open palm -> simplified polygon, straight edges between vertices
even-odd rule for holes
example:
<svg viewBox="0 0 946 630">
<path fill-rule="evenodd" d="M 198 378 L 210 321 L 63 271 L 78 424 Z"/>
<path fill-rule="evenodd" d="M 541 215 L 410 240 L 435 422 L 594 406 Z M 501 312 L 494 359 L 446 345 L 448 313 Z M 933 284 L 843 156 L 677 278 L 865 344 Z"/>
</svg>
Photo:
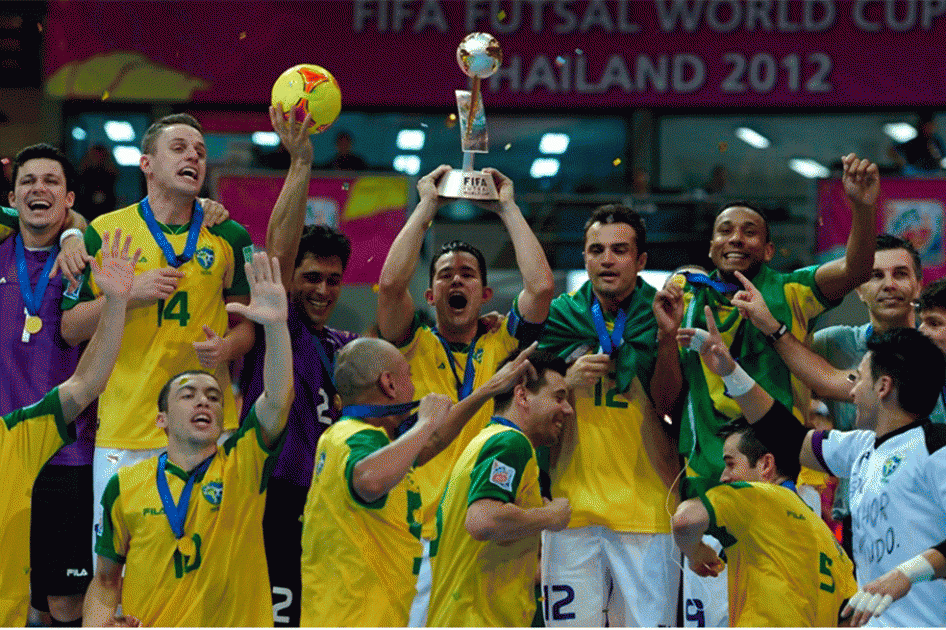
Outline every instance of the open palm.
<svg viewBox="0 0 946 630">
<path fill-rule="evenodd" d="M 134 270 L 141 253 L 140 248 L 136 251 L 133 257 L 129 258 L 128 253 L 132 239 L 129 235 L 122 246 L 121 241 L 122 234 L 120 229 L 116 229 L 113 240 L 108 232 L 102 234 L 101 263 L 91 260 L 92 273 L 96 284 L 106 296 L 125 298 L 130 295 L 135 277 Z"/>
<path fill-rule="evenodd" d="M 270 259 L 265 252 L 258 252 L 253 255 L 252 263 L 245 263 L 246 274 L 250 287 L 250 303 L 246 305 L 234 302 L 228 303 L 226 307 L 228 312 L 243 316 L 259 324 L 264 325 L 286 321 L 288 308 L 287 297 L 281 281 L 280 268 L 278 259 L 274 257 Z"/>
</svg>

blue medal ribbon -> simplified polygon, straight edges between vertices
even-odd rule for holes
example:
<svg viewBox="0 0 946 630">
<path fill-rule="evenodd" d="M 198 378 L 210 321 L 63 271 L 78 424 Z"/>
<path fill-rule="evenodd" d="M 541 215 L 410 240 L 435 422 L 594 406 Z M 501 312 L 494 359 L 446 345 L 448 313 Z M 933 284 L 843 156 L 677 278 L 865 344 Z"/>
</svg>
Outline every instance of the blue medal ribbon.
<svg viewBox="0 0 946 630">
<path fill-rule="evenodd" d="M 173 247 L 165 236 L 153 213 L 147 196 L 140 203 L 143 217 L 148 228 L 154 239 L 164 254 L 170 266 L 177 268 L 192 258 L 195 252 L 199 234 L 202 226 L 204 213 L 201 205 L 195 201 L 193 213 L 184 250 L 180 255 L 176 254 Z"/>
<path fill-rule="evenodd" d="M 165 473 L 169 453 L 165 452 L 158 457 L 157 473 L 156 477 L 158 493 L 162 503 L 169 524 L 176 538 L 180 540 L 184 535 L 184 524 L 195 479 L 207 470 L 216 453 L 201 462 L 189 475 L 178 503 L 174 502 Z"/>
<path fill-rule="evenodd" d="M 330 360 L 324 346 L 317 335 L 313 334 L 312 339 L 316 349 L 320 362 L 323 367 L 329 382 L 335 387 L 334 366 L 334 357 Z"/>
<path fill-rule="evenodd" d="M 797 490 L 796 485 L 794 481 L 789 479 L 787 479 L 779 484 L 780 486 L 785 487 L 789 489 L 797 494 Z"/>
<path fill-rule="evenodd" d="M 705 274 L 701 274 L 689 272 L 682 272 L 684 276 L 691 285 L 701 285 L 710 287 L 721 293 L 730 293 L 742 290 L 742 286 L 714 279 Z"/>
<path fill-rule="evenodd" d="M 434 328 L 433 331 L 443 346 L 447 356 L 449 364 L 456 380 L 458 401 L 462 401 L 466 397 L 472 392 L 475 378 L 475 366 L 474 361 L 475 347 L 480 335 L 477 335 L 468 346 L 466 368 L 465 366 L 464 377 L 462 383 L 459 377 L 453 352 L 448 341 Z"/>
<path fill-rule="evenodd" d="M 37 282 L 35 289 L 31 285 L 29 271 L 25 255 L 25 251 L 22 236 L 18 233 L 15 238 L 15 252 L 17 268 L 18 281 L 24 305 L 31 317 L 38 315 L 49 280 L 49 274 L 59 252 L 59 246 L 53 247 Z"/>
<path fill-rule="evenodd" d="M 341 411 L 340 415 L 359 419 L 384 417 L 404 414 L 415 409 L 420 405 L 420 401 L 410 401 L 412 402 L 385 405 L 379 404 L 359 404 L 344 406 Z M 398 426 L 395 432 L 397 438 L 405 433 L 416 424 L 418 418 L 417 413 L 413 413 Z"/>
<path fill-rule="evenodd" d="M 510 420 L 504 417 L 500 416 L 492 416 L 491 421 L 517 430 L 522 432 L 521 428 Z"/>
<path fill-rule="evenodd" d="M 590 311 L 593 325 L 598 336 L 600 346 L 599 351 L 605 354 L 612 355 L 623 343 L 623 339 L 627 316 L 627 312 L 623 309 L 619 309 L 614 321 L 614 325 L 611 333 L 609 334 L 604 320 L 603 311 L 597 296 L 593 295 L 592 303 L 590 307 Z"/>
</svg>

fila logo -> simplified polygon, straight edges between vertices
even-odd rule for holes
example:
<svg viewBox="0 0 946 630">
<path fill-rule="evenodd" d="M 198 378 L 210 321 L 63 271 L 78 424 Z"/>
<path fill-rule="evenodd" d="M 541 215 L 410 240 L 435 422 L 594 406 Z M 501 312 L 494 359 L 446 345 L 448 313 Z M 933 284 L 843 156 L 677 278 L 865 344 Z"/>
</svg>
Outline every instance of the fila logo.
<svg viewBox="0 0 946 630">
<path fill-rule="evenodd" d="M 78 577 L 87 577 L 88 573 L 85 568 L 79 569 L 69 568 L 66 572 L 67 577 L 71 576 Z"/>
</svg>

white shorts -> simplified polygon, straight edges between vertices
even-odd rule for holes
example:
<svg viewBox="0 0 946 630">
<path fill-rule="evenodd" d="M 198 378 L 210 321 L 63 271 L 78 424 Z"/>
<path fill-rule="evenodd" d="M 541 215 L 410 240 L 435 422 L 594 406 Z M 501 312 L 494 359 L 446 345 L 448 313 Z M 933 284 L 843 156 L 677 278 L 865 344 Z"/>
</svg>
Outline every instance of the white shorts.
<svg viewBox="0 0 946 630">
<path fill-rule="evenodd" d="M 93 498 L 94 502 L 92 543 L 93 557 L 95 557 L 95 540 L 102 527 L 103 511 L 101 500 L 108 482 L 120 469 L 151 458 L 156 457 L 166 450 L 166 448 L 154 449 L 126 449 L 95 447 L 93 457 Z"/>
<path fill-rule="evenodd" d="M 415 598 L 412 603 L 407 627 L 414 628 L 422 628 L 427 626 L 427 617 L 432 587 L 432 580 L 430 550 L 430 541 L 422 538 L 423 552 L 417 581 Z"/>
<path fill-rule="evenodd" d="M 683 557 L 683 627 L 729 627 L 728 567 L 715 577 L 700 577 L 689 568 L 689 561 Z M 723 547 L 715 537 L 705 535 L 702 541 L 719 554 Z"/>
<path fill-rule="evenodd" d="M 670 534 L 642 534 L 617 532 L 600 526 L 591 526 L 554 532 L 544 531 L 542 535 L 542 579 L 543 613 L 547 627 L 591 627 L 618 626 L 651 627 L 675 625 L 680 572 L 677 550 Z"/>
</svg>

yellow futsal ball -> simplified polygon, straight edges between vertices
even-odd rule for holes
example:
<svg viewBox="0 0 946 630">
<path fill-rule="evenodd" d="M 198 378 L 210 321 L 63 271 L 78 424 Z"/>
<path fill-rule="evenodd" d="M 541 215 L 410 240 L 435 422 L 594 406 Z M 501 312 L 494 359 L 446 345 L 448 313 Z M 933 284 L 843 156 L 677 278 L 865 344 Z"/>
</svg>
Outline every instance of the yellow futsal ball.
<svg viewBox="0 0 946 630">
<path fill-rule="evenodd" d="M 281 103 L 283 111 L 290 112 L 295 110 L 300 121 L 308 112 L 312 116 L 313 124 L 309 132 L 314 133 L 324 131 L 336 120 L 341 110 L 341 93 L 337 82 L 330 72 L 320 66 L 311 64 L 301 64 L 288 69 L 279 76 L 273 85 L 271 99 L 271 104 L 278 109 Z"/>
</svg>

